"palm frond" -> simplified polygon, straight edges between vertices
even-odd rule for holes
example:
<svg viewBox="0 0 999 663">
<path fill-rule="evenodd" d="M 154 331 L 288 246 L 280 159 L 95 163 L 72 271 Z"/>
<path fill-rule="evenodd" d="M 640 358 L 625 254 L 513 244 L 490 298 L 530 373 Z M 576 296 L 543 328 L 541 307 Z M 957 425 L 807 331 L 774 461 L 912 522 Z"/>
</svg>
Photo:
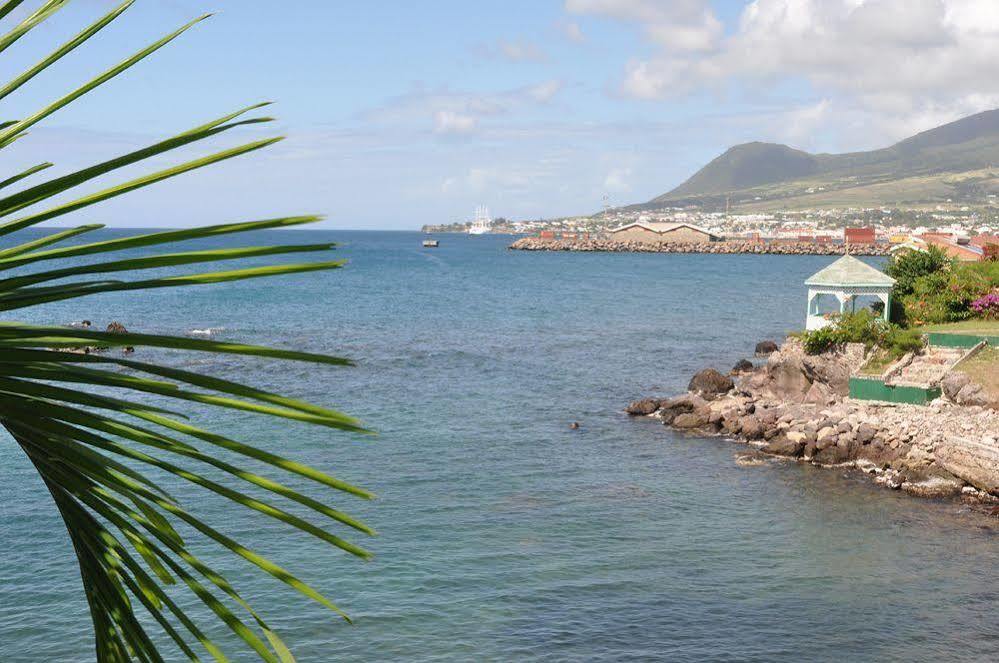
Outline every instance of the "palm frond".
<svg viewBox="0 0 999 663">
<path fill-rule="evenodd" d="M 368 433 L 360 422 L 342 412 L 232 380 L 105 353 L 80 353 L 79 348 L 151 348 L 248 356 L 340 367 L 352 365 L 346 358 L 239 343 L 129 332 L 116 333 L 70 327 L 0 322 L 0 422 L 35 466 L 63 519 L 79 563 L 83 589 L 92 617 L 97 661 L 161 661 L 160 645 L 165 639 L 191 660 L 199 660 L 198 648 L 220 662 L 229 658 L 198 622 L 212 614 L 263 661 L 294 661 L 288 646 L 224 576 L 203 562 L 195 551 L 214 544 L 345 619 L 347 615 L 328 598 L 287 570 L 188 510 L 176 483 L 204 491 L 355 557 L 370 559 L 371 552 L 330 528 L 373 536 L 374 529 L 330 503 L 330 495 L 371 500 L 372 492 L 267 448 L 251 445 L 198 426 L 184 410 L 191 406 L 218 408 L 354 433 Z M 103 293 L 199 285 L 342 268 L 343 260 L 322 260 L 130 279 L 133 272 L 292 254 L 313 254 L 335 250 L 333 243 L 251 246 L 132 255 L 82 264 L 76 259 L 182 242 L 313 223 L 316 216 L 294 216 L 134 235 L 75 244 L 66 242 L 104 226 L 90 223 L 19 242 L 0 250 L 0 310 L 7 311 Z M 161 181 L 267 147 L 281 138 L 258 139 L 176 164 L 54 205 L 51 199 L 114 172 L 238 128 L 271 121 L 270 117 L 247 116 L 270 102 L 245 107 L 136 150 L 24 188 L 23 181 L 53 166 L 48 160 L 0 179 L 0 235 L 9 235 Z M 142 61 L 208 16 L 199 16 L 22 119 L 0 123 L 0 149 L 27 135 L 27 130 Z M 123 15 L 135 0 L 124 0 L 0 88 L 0 101 L 18 91 Z M 45 0 L 0 36 L 0 53 L 59 11 L 68 0 Z M 187 613 L 165 588 L 183 584 L 204 607 L 205 614 Z M 312 495 L 272 475 L 291 474 L 330 494 Z M 20 0 L 0 3 L 0 20 L 19 15 Z M 179 534 L 178 524 L 195 533 L 189 541 Z M 305 517 L 283 506 L 284 502 L 304 508 Z M 249 469 L 237 459 L 249 460 L 266 470 Z M 217 456 L 222 449 L 237 461 Z"/>
</svg>

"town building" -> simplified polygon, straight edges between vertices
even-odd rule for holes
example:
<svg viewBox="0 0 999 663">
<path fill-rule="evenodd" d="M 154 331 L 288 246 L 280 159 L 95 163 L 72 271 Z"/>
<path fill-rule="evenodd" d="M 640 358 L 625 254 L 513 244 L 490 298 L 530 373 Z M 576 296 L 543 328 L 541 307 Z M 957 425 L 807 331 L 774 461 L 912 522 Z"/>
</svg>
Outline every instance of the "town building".
<svg viewBox="0 0 999 663">
<path fill-rule="evenodd" d="M 848 244 L 872 244 L 876 242 L 876 235 L 875 228 L 871 227 L 846 227 L 843 232 L 844 242 Z"/>
<path fill-rule="evenodd" d="M 616 241 L 634 241 L 650 243 L 701 243 L 719 241 L 723 238 L 701 227 L 686 223 L 669 223 L 635 222 L 609 230 L 609 237 Z"/>
</svg>

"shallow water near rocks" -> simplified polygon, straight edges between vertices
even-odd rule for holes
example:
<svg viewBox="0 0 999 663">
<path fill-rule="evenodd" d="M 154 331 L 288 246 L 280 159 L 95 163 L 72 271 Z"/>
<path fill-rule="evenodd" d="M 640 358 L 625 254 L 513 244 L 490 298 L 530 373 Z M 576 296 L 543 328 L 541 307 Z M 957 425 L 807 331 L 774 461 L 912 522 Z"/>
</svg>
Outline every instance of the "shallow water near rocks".
<svg viewBox="0 0 999 663">
<path fill-rule="evenodd" d="M 293 231 L 262 233 L 251 243 L 342 241 L 346 270 L 213 287 L 99 297 L 31 312 L 31 322 L 120 321 L 133 330 L 168 333 L 211 330 L 215 338 L 279 345 L 352 357 L 357 367 L 328 369 L 299 364 L 140 351 L 139 355 L 280 390 L 352 413 L 380 433 L 369 439 L 230 413 L 196 413 L 200 423 L 309 462 L 380 494 L 371 504 L 288 480 L 368 522 L 381 533 L 372 540 L 335 530 L 369 547 L 377 556 L 369 564 L 193 490 L 182 495 L 191 509 L 311 582 L 354 617 L 353 627 L 206 543 L 199 548 L 278 629 L 300 661 L 591 660 L 925 661 L 999 658 L 999 524 L 954 502 L 920 500 L 878 487 L 857 472 L 781 462 L 742 466 L 736 458 L 747 449 L 726 440 L 679 436 L 650 419 L 629 419 L 621 408 L 636 397 L 670 395 L 682 390 L 693 372 L 709 364 L 723 370 L 751 353 L 756 342 L 801 326 L 805 308 L 803 280 L 832 260 L 826 257 L 524 253 L 505 250 L 512 237 L 442 235 L 440 249 L 422 249 L 420 233 Z M 0 662 L 92 660 L 91 626 L 69 542 L 48 495 L 13 442 L 0 437 Z M 205 610 L 188 602 L 235 661 L 251 658 Z M 190 244 L 193 249 L 227 245 L 215 240 Z"/>
</svg>

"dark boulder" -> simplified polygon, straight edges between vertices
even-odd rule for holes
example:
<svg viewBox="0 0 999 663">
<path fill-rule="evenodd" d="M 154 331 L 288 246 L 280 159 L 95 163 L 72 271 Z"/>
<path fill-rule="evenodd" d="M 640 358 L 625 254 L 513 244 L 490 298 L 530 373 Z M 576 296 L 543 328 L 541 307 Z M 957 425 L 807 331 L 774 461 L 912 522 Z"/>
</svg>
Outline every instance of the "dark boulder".
<svg viewBox="0 0 999 663">
<path fill-rule="evenodd" d="M 707 399 L 711 399 L 731 391 L 734 387 L 734 383 L 730 377 L 723 375 L 713 368 L 708 368 L 700 371 L 692 378 L 688 386 L 688 390 L 698 394 Z"/>
<path fill-rule="evenodd" d="M 823 449 L 819 449 L 812 458 L 813 462 L 822 465 L 835 465 L 847 462 L 851 455 L 849 449 L 839 445 L 833 444 Z"/>
<path fill-rule="evenodd" d="M 660 399 L 646 398 L 631 403 L 626 407 L 626 413 L 632 416 L 643 416 L 652 414 L 658 410 L 660 406 Z"/>
<path fill-rule="evenodd" d="M 673 427 L 683 429 L 692 429 L 704 427 L 708 422 L 708 418 L 698 411 L 693 412 L 688 412 L 680 414 L 673 419 L 672 423 Z"/>
<path fill-rule="evenodd" d="M 867 444 L 872 441 L 877 431 L 875 427 L 867 423 L 861 423 L 858 427 L 855 436 L 858 443 L 863 444 Z"/>
<path fill-rule="evenodd" d="M 737 374 L 749 372 L 754 371 L 754 364 L 748 360 L 744 359 L 740 359 L 735 365 L 730 373 Z"/>
<path fill-rule="evenodd" d="M 800 457 L 804 450 L 806 443 L 806 436 L 801 433 L 791 432 L 783 436 L 778 436 L 771 440 L 763 449 L 765 452 L 777 455 L 791 457 Z"/>
<path fill-rule="evenodd" d="M 778 350 L 778 346 L 775 341 L 768 340 L 758 342 L 755 348 L 755 354 L 758 356 L 766 356 Z"/>
</svg>

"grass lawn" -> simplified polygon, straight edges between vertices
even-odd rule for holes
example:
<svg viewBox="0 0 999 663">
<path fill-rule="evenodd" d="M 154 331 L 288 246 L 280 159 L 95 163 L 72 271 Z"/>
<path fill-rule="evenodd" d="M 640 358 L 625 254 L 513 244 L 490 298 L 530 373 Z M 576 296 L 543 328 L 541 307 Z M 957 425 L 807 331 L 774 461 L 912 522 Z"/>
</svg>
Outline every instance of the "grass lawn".
<svg viewBox="0 0 999 663">
<path fill-rule="evenodd" d="M 968 334 L 999 335 L 999 320 L 986 320 L 977 319 L 973 320 L 967 320 L 959 322 L 929 325 L 917 328 L 918 332 L 934 332 L 947 333 Z"/>
<path fill-rule="evenodd" d="M 883 350 L 877 350 L 873 356 L 864 364 L 860 371 L 861 375 L 876 376 L 880 376 L 895 360 L 890 354 Z"/>
<path fill-rule="evenodd" d="M 993 400 L 999 401 L 999 348 L 991 347 L 986 347 L 970 359 L 959 364 L 956 369 L 965 373 L 974 381 L 982 385 L 990 394 Z"/>
</svg>

